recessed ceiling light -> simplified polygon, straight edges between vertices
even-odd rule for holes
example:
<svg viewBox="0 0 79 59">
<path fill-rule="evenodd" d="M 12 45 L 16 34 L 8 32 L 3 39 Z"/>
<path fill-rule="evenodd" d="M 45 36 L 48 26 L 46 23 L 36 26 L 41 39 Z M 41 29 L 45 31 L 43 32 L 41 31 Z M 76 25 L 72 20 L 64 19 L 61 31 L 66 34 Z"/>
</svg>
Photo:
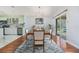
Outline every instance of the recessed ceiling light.
<svg viewBox="0 0 79 59">
<path fill-rule="evenodd" d="M 13 8 L 15 8 L 15 6 L 10 6 Z"/>
<path fill-rule="evenodd" d="M 40 8 L 40 7 L 41 6 L 37 7 Z"/>
</svg>

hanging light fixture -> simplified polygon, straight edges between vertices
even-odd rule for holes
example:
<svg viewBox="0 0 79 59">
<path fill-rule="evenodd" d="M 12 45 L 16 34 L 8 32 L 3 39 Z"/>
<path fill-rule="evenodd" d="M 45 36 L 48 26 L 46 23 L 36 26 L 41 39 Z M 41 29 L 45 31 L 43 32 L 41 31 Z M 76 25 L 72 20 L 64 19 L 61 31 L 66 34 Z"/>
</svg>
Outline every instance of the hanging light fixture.
<svg viewBox="0 0 79 59">
<path fill-rule="evenodd" d="M 41 12 L 40 11 L 40 6 L 38 6 L 38 11 L 39 9 L 38 14 L 39 19 L 40 17 L 41 13 L 40 15 Z"/>
</svg>

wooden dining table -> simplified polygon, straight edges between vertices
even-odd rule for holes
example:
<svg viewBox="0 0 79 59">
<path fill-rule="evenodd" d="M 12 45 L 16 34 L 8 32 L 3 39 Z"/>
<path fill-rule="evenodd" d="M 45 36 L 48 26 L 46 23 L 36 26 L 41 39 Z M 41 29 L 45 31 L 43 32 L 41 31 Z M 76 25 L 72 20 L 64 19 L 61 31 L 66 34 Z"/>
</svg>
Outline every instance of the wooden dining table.
<svg viewBox="0 0 79 59">
<path fill-rule="evenodd" d="M 51 31 L 46 31 L 45 30 L 44 35 L 50 35 L 51 37 L 50 39 L 52 39 L 52 35 L 50 32 Z M 34 35 L 33 31 L 29 31 L 26 35 L 26 39 L 28 35 Z M 39 30 L 38 29 L 38 31 L 39 31 Z"/>
</svg>

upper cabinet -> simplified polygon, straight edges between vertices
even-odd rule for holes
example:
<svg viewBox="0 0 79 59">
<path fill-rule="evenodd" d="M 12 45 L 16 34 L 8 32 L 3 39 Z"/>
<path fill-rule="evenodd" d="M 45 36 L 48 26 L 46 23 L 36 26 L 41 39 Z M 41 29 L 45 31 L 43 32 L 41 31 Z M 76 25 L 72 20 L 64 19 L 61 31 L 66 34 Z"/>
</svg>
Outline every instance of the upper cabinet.
<svg viewBox="0 0 79 59">
<path fill-rule="evenodd" d="M 23 27 L 24 23 L 24 17 L 22 16 L 14 17 L 10 16 L 12 17 L 8 16 L 0 16 L 0 20 L 1 22 L 0 23 L 1 25 L 0 28 L 3 24 L 1 24 L 4 20 L 5 21 L 7 22 L 5 23 L 3 23 L 13 27 Z"/>
</svg>

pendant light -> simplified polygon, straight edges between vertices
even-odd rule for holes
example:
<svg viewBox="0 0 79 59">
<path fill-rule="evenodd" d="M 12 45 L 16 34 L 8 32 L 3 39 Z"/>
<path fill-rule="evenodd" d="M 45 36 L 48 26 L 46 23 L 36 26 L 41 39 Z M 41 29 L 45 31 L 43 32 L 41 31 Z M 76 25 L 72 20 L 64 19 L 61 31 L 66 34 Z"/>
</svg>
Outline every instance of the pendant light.
<svg viewBox="0 0 79 59">
<path fill-rule="evenodd" d="M 40 12 L 41 14 L 40 10 L 40 6 L 38 6 L 39 13 L 38 14 L 39 19 L 41 15 Z"/>
</svg>

